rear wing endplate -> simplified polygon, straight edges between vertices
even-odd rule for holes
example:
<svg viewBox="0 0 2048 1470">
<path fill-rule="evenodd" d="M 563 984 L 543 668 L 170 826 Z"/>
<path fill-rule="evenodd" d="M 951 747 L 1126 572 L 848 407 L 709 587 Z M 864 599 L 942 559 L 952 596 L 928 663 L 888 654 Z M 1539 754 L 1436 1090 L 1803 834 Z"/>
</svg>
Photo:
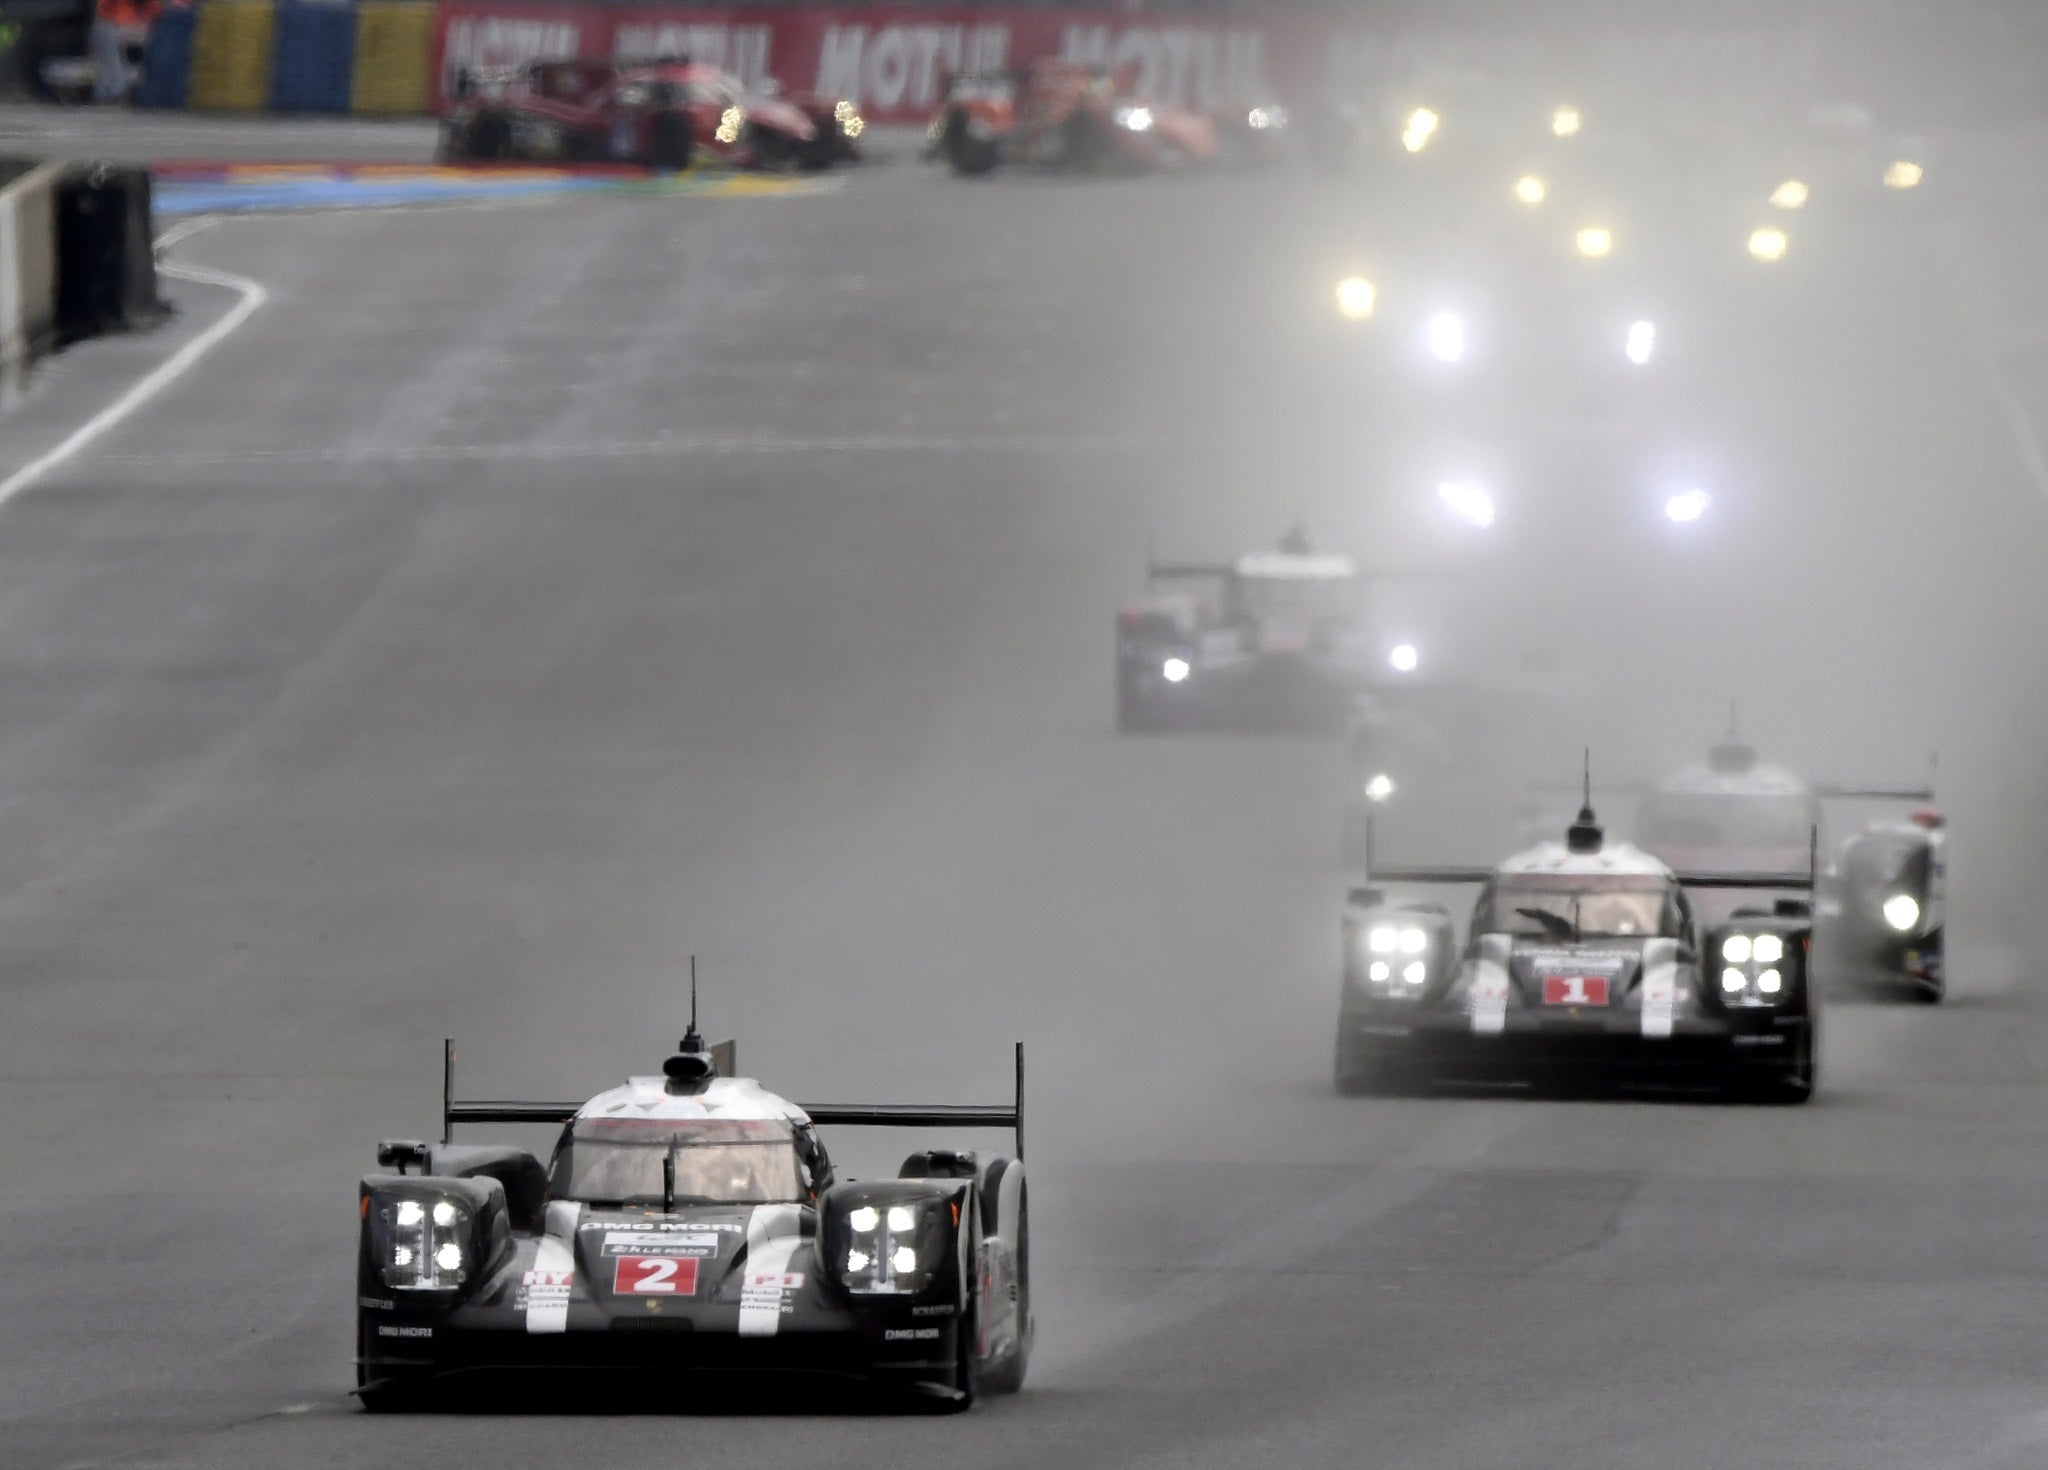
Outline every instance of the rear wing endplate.
<svg viewBox="0 0 2048 1470">
<path fill-rule="evenodd" d="M 800 1104 L 813 1123 L 857 1126 L 1009 1129 L 1013 1134 L 1017 1159 L 1024 1158 L 1025 1046 L 1015 1042 L 1014 1094 L 1012 1104 Z M 577 1114 L 581 1103 L 455 1098 L 453 1076 L 455 1053 L 452 1039 L 444 1040 L 443 1119 L 442 1144 L 449 1142 L 456 1123 L 520 1123 L 561 1125 Z M 723 1041 L 710 1048 L 720 1076 L 736 1075 L 736 1041 Z"/>
</svg>

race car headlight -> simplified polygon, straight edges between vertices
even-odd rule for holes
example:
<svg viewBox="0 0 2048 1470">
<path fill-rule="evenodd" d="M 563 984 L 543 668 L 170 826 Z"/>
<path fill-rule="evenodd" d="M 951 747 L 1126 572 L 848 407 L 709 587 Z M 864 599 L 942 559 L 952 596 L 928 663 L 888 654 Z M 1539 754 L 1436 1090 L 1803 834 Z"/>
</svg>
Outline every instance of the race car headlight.
<svg viewBox="0 0 2048 1470">
<path fill-rule="evenodd" d="M 949 1247 L 958 1217 L 958 1203 L 935 1195 L 902 1196 L 902 1185 L 859 1186 L 887 1190 L 893 1195 L 826 1212 L 822 1255 L 831 1274 L 849 1293 L 862 1296 L 913 1295 L 931 1285 L 949 1258 Z"/>
<path fill-rule="evenodd" d="M 1276 131 L 1285 127 L 1288 121 L 1286 112 L 1278 106 L 1262 106 L 1250 109 L 1247 116 L 1247 125 L 1254 131 Z"/>
<path fill-rule="evenodd" d="M 1187 660 L 1176 656 L 1167 658 L 1161 665 L 1161 676 L 1169 683 L 1178 683 L 1186 681 L 1191 675 L 1191 665 Z"/>
<path fill-rule="evenodd" d="M 372 1197 L 368 1206 L 372 1259 L 386 1288 L 402 1291 L 453 1291 L 469 1279 L 476 1220 L 468 1208 L 455 1200 L 412 1197 Z"/>
<path fill-rule="evenodd" d="M 1373 957 L 1362 971 L 1367 985 L 1376 996 L 1404 999 L 1414 999 L 1428 983 L 1430 936 L 1426 929 L 1415 926 L 1379 925 L 1370 930 L 1365 937 L 1365 949 Z M 1396 955 L 1408 957 L 1397 964 Z"/>
<path fill-rule="evenodd" d="M 1114 120 L 1118 126 L 1135 133 L 1147 132 L 1153 127 L 1155 119 L 1150 108 L 1142 105 L 1118 107 L 1114 114 Z"/>
<path fill-rule="evenodd" d="M 1389 775 L 1383 772 L 1375 774 L 1364 783 L 1364 794 L 1368 801 L 1381 804 L 1391 798 L 1395 790 L 1395 783 Z"/>
<path fill-rule="evenodd" d="M 843 136 L 849 139 L 859 138 L 865 130 L 865 123 L 855 103 L 843 99 L 835 103 L 833 111 L 834 120 Z"/>
<path fill-rule="evenodd" d="M 722 114 L 713 135 L 717 143 L 729 145 L 736 142 L 744 126 L 745 118 L 744 110 L 736 105 L 726 107 Z"/>
<path fill-rule="evenodd" d="M 1775 933 L 1750 934 L 1738 932 L 1725 935 L 1719 942 L 1719 988 L 1723 1003 L 1734 1007 L 1771 1007 L 1782 1003 L 1791 996 L 1791 982 L 1785 965 L 1793 952 L 1784 937 Z"/>
<path fill-rule="evenodd" d="M 1917 900 L 1908 894 L 1898 893 L 1887 899 L 1882 907 L 1882 914 L 1886 924 L 1896 931 L 1903 933 L 1912 930 L 1920 920 L 1921 908 Z"/>
</svg>

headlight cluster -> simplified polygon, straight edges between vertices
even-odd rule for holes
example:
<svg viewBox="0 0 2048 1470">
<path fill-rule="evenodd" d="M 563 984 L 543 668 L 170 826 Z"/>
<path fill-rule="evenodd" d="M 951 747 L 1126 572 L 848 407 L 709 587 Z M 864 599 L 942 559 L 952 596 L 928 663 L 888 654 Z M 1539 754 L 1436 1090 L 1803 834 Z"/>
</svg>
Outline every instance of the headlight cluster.
<svg viewBox="0 0 2048 1470">
<path fill-rule="evenodd" d="M 1254 131 L 1275 131 L 1285 128 L 1288 120 L 1286 112 L 1281 107 L 1274 105 L 1252 107 L 1247 114 L 1247 126 Z"/>
<path fill-rule="evenodd" d="M 714 133 L 714 138 L 719 144 L 731 145 L 737 141 L 744 125 L 745 115 L 741 107 L 734 105 L 724 109 Z"/>
<path fill-rule="evenodd" d="M 1117 125 L 1129 131 L 1142 133 L 1150 130 L 1154 124 L 1154 116 L 1150 108 L 1142 105 L 1118 107 L 1113 115 Z"/>
<path fill-rule="evenodd" d="M 840 100 L 834 104 L 834 118 L 843 136 L 849 139 L 855 139 L 861 136 L 865 129 L 865 123 L 856 106 L 851 100 Z"/>
<path fill-rule="evenodd" d="M 372 1199 L 372 1248 L 386 1287 L 404 1291 L 450 1291 L 468 1280 L 475 1226 L 474 1218 L 467 1208 L 453 1200 L 410 1197 L 392 1198 L 381 1197 Z"/>
<path fill-rule="evenodd" d="M 1420 994 L 1429 981 L 1429 958 L 1430 938 L 1428 930 L 1415 926 L 1375 925 L 1366 935 L 1363 971 L 1368 986 L 1375 993 L 1400 998 L 1412 998 Z"/>
<path fill-rule="evenodd" d="M 1737 1005 L 1768 1006 L 1779 1004 L 1789 995 L 1791 987 L 1786 974 L 1787 943 L 1777 934 L 1750 935 L 1737 933 L 1726 936 L 1721 942 L 1719 988 L 1724 1003 Z"/>
<path fill-rule="evenodd" d="M 1899 892 L 1888 897 L 1882 905 L 1881 912 L 1886 924 L 1895 931 L 1901 933 L 1911 932 L 1920 922 L 1922 911 L 1920 903 L 1910 894 Z"/>
<path fill-rule="evenodd" d="M 915 1294 L 930 1285 L 947 1259 L 946 1213 L 956 1207 L 941 1199 L 917 1199 L 857 1204 L 843 1215 L 843 1228 L 827 1246 L 836 1258 L 830 1263 L 849 1292 L 864 1295 Z"/>
</svg>

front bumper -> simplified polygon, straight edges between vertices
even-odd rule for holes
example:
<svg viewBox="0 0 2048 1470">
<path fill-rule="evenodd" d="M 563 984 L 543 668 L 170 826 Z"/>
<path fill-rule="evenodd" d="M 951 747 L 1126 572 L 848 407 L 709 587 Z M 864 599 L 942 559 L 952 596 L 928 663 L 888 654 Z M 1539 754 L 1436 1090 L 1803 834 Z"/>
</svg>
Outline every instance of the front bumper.
<svg viewBox="0 0 2048 1470">
<path fill-rule="evenodd" d="M 965 1318 L 919 1319 L 901 1324 L 864 1323 L 851 1330 L 779 1333 L 773 1336 L 742 1336 L 730 1331 L 700 1330 L 685 1318 L 617 1318 L 603 1329 L 534 1334 L 514 1325 L 493 1327 L 461 1322 L 461 1313 L 443 1318 L 382 1311 L 363 1313 L 358 1337 L 360 1380 L 364 1387 L 417 1386 L 453 1377 L 509 1370 L 593 1370 L 718 1375 L 814 1374 L 844 1377 L 911 1390 L 952 1391 Z"/>
<path fill-rule="evenodd" d="M 1666 1082 L 1726 1082 L 1777 1075 L 1792 1067 L 1813 1034 L 1811 1015 L 1760 1012 L 1724 1017 L 1700 1014 L 1675 1016 L 1670 1036 L 1645 1036 L 1638 1012 L 1621 1010 L 1595 1015 L 1556 1016 L 1526 1009 L 1508 1012 L 1502 1033 L 1475 1033 L 1463 1011 L 1403 1012 L 1381 1007 L 1345 1008 L 1339 1022 L 1340 1062 L 1353 1068 L 1404 1071 L 1423 1077 L 1493 1081 L 1564 1081 L 1597 1075 Z"/>
</svg>

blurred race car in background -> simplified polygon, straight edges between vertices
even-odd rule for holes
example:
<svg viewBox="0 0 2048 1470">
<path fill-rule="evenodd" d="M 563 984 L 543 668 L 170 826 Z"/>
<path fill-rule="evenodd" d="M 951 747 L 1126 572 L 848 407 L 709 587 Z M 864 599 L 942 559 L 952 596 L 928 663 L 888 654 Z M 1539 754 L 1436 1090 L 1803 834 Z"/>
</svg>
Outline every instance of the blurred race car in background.
<svg viewBox="0 0 2048 1470">
<path fill-rule="evenodd" d="M 1279 107 L 1232 110 L 1232 126 L 1224 129 L 1215 118 L 1140 95 L 1135 64 L 1107 70 L 1059 58 L 1044 58 L 1016 71 L 957 72 L 943 78 L 943 100 L 927 134 L 934 149 L 957 174 L 985 175 L 1003 164 L 1029 164 L 1081 172 L 1142 172 L 1183 165 L 1215 163 L 1251 138 L 1277 138 L 1287 123 Z"/>
<path fill-rule="evenodd" d="M 1830 938 L 1855 962 L 1903 980 L 1914 997 L 1929 1003 L 1939 1002 L 1945 995 L 1945 957 L 1946 822 L 1939 812 L 1925 809 L 1914 812 L 1909 821 L 1871 824 L 1850 836 L 1823 877 L 1817 915 L 1830 926 Z"/>
<path fill-rule="evenodd" d="M 731 1043 L 707 1050 L 693 1027 L 658 1076 L 636 1077 L 583 1103 L 454 1101 L 451 1046 L 445 1053 L 443 1143 L 390 1139 L 378 1147 L 379 1172 L 361 1179 L 358 1257 L 358 1393 L 367 1409 L 411 1408 L 452 1375 L 507 1368 L 662 1369 L 676 1386 L 694 1372 L 786 1370 L 842 1375 L 966 1408 L 980 1391 L 1011 1392 L 1022 1386 L 1032 1342 L 1027 1205 L 1022 1161 L 1022 1046 L 1017 1049 L 1015 1103 L 1003 1106 L 796 1106 L 747 1079 L 729 1076 Z M 839 1180 L 817 1129 L 818 1124 L 1014 1129 L 1019 1157 L 979 1160 L 974 1153 L 935 1148 L 910 1155 L 896 1180 Z M 454 1146 L 446 1140 L 455 1123 L 547 1124 L 561 1129 L 549 1164 L 514 1146 Z"/>
<path fill-rule="evenodd" d="M 538 62 L 512 71 L 458 73 L 453 106 L 442 121 L 439 154 L 443 161 L 623 162 L 676 170 L 708 158 L 746 168 L 821 168 L 858 159 L 865 123 L 851 100 L 782 95 L 773 83 L 750 95 L 735 78 L 717 68 L 680 59 L 633 65 L 571 61 Z"/>
<path fill-rule="evenodd" d="M 1360 574 L 1349 557 L 1312 551 L 1304 534 L 1294 531 L 1274 551 L 1249 553 L 1224 564 L 1150 564 L 1145 595 L 1118 612 L 1115 658 L 1118 729 L 1152 731 L 1199 726 L 1269 729 L 1335 728 L 1367 679 L 1373 659 L 1357 611 Z"/>
<path fill-rule="evenodd" d="M 1344 911 L 1335 1079 L 1341 1093 L 1423 1086 L 1438 1079 L 1525 1080 L 1570 1084 L 1616 1080 L 1717 1084 L 1763 1101 L 1804 1102 L 1815 1085 L 1815 1000 L 1807 980 L 1813 874 L 1680 872 L 1627 843 L 1608 843 L 1589 804 L 1567 830 L 1565 843 L 1544 842 L 1492 868 L 1386 867 L 1367 857 L 1367 884 L 1455 884 L 1481 887 L 1464 943 L 1445 905 L 1402 901 L 1374 885 L 1350 891 Z M 1705 924 L 1693 912 L 1688 889 L 1780 889 L 1797 897 Z"/>
<path fill-rule="evenodd" d="M 1929 784 L 1865 785 L 1811 782 L 1783 765 L 1769 762 L 1733 733 L 1710 748 L 1705 761 L 1684 766 L 1646 792 L 1638 817 L 1642 845 L 1673 865 L 1787 873 L 1806 871 L 1823 840 L 1825 808 L 1831 801 L 1931 803 L 1934 793 Z M 1837 857 L 1821 872 L 1818 911 L 1827 940 L 1843 945 L 1850 959 L 1900 974 L 1925 999 L 1938 1000 L 1943 992 L 1942 927 L 1945 904 L 1945 823 L 1936 811 L 1922 810 L 1909 821 L 1866 824 L 1843 840 Z"/>
</svg>

